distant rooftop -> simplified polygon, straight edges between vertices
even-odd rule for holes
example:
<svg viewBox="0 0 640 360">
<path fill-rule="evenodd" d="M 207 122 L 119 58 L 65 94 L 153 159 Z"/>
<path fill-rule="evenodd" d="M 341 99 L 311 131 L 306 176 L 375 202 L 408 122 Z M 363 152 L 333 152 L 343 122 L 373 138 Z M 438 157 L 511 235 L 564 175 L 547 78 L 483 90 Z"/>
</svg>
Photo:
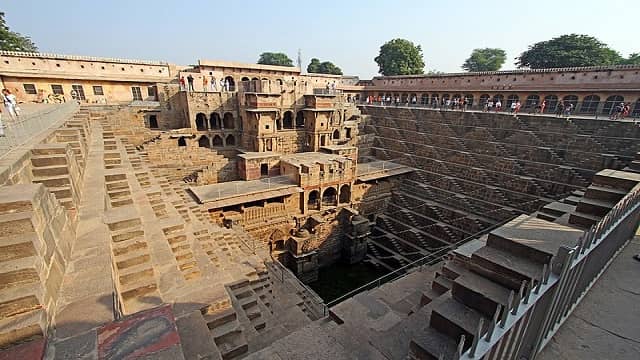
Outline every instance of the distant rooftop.
<svg viewBox="0 0 640 360">
<path fill-rule="evenodd" d="M 89 56 L 67 55 L 51 53 L 20 52 L 16 51 L 0 51 L 0 56 L 30 57 L 35 58 L 57 59 L 62 60 L 87 61 L 101 62 L 134 64 L 151 65 L 168 65 L 168 62 L 145 60 L 141 60 L 117 58 L 95 57 Z"/>
<path fill-rule="evenodd" d="M 267 65 L 247 63 L 235 62 L 230 61 L 210 60 L 198 60 L 198 65 L 201 66 L 229 68 L 247 69 L 264 71 L 262 70 L 288 72 L 299 75 L 301 71 L 298 67 L 277 66 L 273 65 Z"/>
</svg>

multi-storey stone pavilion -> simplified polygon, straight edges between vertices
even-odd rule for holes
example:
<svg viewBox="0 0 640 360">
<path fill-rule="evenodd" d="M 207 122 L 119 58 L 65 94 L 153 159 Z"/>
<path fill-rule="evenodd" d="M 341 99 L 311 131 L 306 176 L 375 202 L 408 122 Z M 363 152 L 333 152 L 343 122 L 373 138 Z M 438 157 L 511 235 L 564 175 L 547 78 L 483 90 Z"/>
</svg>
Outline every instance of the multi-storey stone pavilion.
<svg viewBox="0 0 640 360">
<path fill-rule="evenodd" d="M 640 129 L 634 119 L 608 120 L 614 103 L 631 102 L 632 116 L 640 110 L 640 67 L 588 68 L 376 78 L 370 81 L 332 75 L 302 74 L 298 68 L 200 60 L 194 67 L 159 62 L 25 53 L 1 52 L 0 59 L 1 84 L 16 94 L 24 110 L 19 120 L 5 118 L 7 138 L 0 138 L 0 359 L 146 358 L 151 359 L 364 359 L 553 358 L 561 350 L 580 357 L 580 347 L 572 347 L 565 332 L 579 328 L 571 314 L 584 314 L 612 271 L 625 271 L 614 256 L 639 247 L 632 241 L 640 216 Z M 365 263 L 388 275 L 329 303 L 307 286 L 317 280 L 319 271 L 339 263 Z M 474 111 L 489 98 L 523 102 L 530 108 L 546 100 L 549 111 L 560 102 L 575 103 L 578 115 L 516 114 Z M 616 341 L 615 359 L 636 358 L 638 348 L 624 327 L 606 330 Z M 440 109 L 430 99 L 467 98 L 470 111 Z M 638 310 L 623 307 L 626 323 Z M 382 105 L 389 93 L 400 102 Z"/>
</svg>

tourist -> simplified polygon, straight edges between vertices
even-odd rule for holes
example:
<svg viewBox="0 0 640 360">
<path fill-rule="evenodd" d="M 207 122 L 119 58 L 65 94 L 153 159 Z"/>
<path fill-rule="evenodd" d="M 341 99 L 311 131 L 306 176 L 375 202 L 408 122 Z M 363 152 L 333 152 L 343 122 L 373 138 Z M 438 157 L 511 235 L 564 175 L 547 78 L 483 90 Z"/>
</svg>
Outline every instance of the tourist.
<svg viewBox="0 0 640 360">
<path fill-rule="evenodd" d="M 520 101 L 518 101 L 520 100 L 516 101 L 515 111 L 514 112 L 516 116 L 519 112 L 521 108 L 521 104 L 522 105 Z"/>
<path fill-rule="evenodd" d="M 224 83 L 224 87 L 227 92 L 231 91 L 230 85 L 231 86 L 230 82 L 228 78 L 225 78 Z"/>
<path fill-rule="evenodd" d="M 7 89 L 3 89 L 2 91 L 4 107 L 7 112 L 9 116 L 15 119 L 19 114 L 20 109 L 19 108 L 17 104 L 17 100 L 15 95 L 11 94 L 11 92 Z"/>
<path fill-rule="evenodd" d="M 628 116 L 629 116 L 630 111 L 630 107 L 631 103 L 626 103 L 623 107 L 622 115 L 621 118 L 624 119 Z"/>
<path fill-rule="evenodd" d="M 190 73 L 187 78 L 188 87 L 188 91 L 194 91 L 193 81 L 194 79 L 192 75 Z"/>
<path fill-rule="evenodd" d="M 494 103 L 492 99 L 489 99 L 487 102 L 487 110 L 488 108 L 487 112 L 489 112 L 493 111 L 494 105 Z"/>
<path fill-rule="evenodd" d="M 186 89 L 184 76 L 181 76 L 179 81 L 180 83 L 180 89 L 181 91 L 185 91 Z"/>
<path fill-rule="evenodd" d="M 439 99 L 438 96 L 435 96 L 432 101 L 433 108 L 436 109 L 439 103 Z"/>
<path fill-rule="evenodd" d="M 624 103 L 619 103 L 621 104 L 616 105 L 613 109 L 610 116 L 610 120 L 615 120 L 621 117 L 623 111 Z"/>
<path fill-rule="evenodd" d="M 469 102 L 468 98 L 465 97 L 463 101 L 463 105 L 462 110 L 464 112 L 466 112 L 469 105 Z"/>
<path fill-rule="evenodd" d="M 444 109 L 447 110 L 449 109 L 451 102 L 452 101 L 448 98 L 447 97 L 445 101 L 443 98 L 444 104 Z"/>
<path fill-rule="evenodd" d="M 207 80 L 208 82 L 206 75 L 203 75 L 203 90 L 204 92 L 208 92 L 208 87 Z"/>
<path fill-rule="evenodd" d="M 412 99 L 412 104 L 415 106 L 417 103 L 417 97 L 414 95 Z"/>
<path fill-rule="evenodd" d="M 512 101 L 510 107 L 510 113 L 513 114 L 515 113 L 516 107 L 516 102 L 514 101 Z"/>
<path fill-rule="evenodd" d="M 543 114 L 544 114 L 544 112 L 546 105 L 546 100 L 545 101 L 544 99 L 540 105 L 540 113 Z"/>
<path fill-rule="evenodd" d="M 489 110 L 489 101 L 488 99 L 482 104 L 483 108 L 483 112 L 488 112 Z"/>
<path fill-rule="evenodd" d="M 225 81 L 222 77 L 220 80 L 220 87 L 222 92 L 225 92 L 226 90 L 225 85 Z"/>
<path fill-rule="evenodd" d="M 573 105 L 574 106 L 571 102 L 569 105 L 565 107 L 565 116 L 569 117 L 570 116 L 573 109 Z"/>
<path fill-rule="evenodd" d="M 498 99 L 495 103 L 495 112 L 500 112 L 502 109 L 502 104 L 500 99 Z"/>
<path fill-rule="evenodd" d="M 215 77 L 213 76 L 210 77 L 210 81 L 211 91 L 213 92 L 217 92 L 217 82 Z"/>
<path fill-rule="evenodd" d="M 563 102 L 560 102 L 557 106 L 555 114 L 556 114 L 556 117 L 561 117 L 564 111 L 564 107 L 565 107 Z"/>
</svg>

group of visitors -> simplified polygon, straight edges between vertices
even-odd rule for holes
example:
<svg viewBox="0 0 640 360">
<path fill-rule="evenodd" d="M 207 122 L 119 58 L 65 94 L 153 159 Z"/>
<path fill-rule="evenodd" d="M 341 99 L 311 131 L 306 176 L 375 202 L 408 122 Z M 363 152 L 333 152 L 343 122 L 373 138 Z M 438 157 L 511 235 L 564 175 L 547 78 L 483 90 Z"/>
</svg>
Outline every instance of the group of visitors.
<svg viewBox="0 0 640 360">
<path fill-rule="evenodd" d="M 611 120 L 624 119 L 628 116 L 629 116 L 631 103 L 626 103 L 622 102 L 617 105 L 616 105 L 611 113 L 610 118 Z"/>
<path fill-rule="evenodd" d="M 19 116 L 20 112 L 20 108 L 18 106 L 16 96 L 7 89 L 2 89 L 2 98 L 3 104 L 7 114 L 8 114 L 10 119 L 15 119 Z M 0 137 L 5 137 L 4 125 L 2 121 L 2 116 L 4 113 L 0 107 Z"/>
<path fill-rule="evenodd" d="M 211 74 L 208 78 L 207 75 L 202 75 L 202 86 L 203 92 L 218 92 L 218 85 L 219 83 L 222 92 L 226 92 L 231 91 L 230 83 L 228 79 L 222 77 L 218 82 L 215 77 Z M 194 84 L 194 78 L 190 73 L 186 78 L 186 82 L 184 76 L 181 76 L 179 80 L 180 86 L 181 91 L 195 91 Z"/>
<path fill-rule="evenodd" d="M 337 86 L 335 81 L 331 82 L 333 83 L 327 83 L 326 86 L 326 90 L 327 94 L 335 94 L 336 92 L 336 86 Z"/>
<path fill-rule="evenodd" d="M 574 104 L 572 103 L 565 104 L 564 102 L 559 102 L 556 108 L 555 113 L 556 117 L 560 117 L 565 116 L 567 117 L 571 115 L 571 114 L 574 109 Z"/>
</svg>

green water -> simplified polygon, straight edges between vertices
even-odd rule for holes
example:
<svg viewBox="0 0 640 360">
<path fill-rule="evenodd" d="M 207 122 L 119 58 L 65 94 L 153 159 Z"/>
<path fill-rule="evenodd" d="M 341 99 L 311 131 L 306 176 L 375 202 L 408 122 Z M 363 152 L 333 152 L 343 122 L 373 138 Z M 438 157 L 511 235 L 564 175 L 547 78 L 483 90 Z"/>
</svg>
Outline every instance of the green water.
<svg viewBox="0 0 640 360">
<path fill-rule="evenodd" d="M 369 264 L 362 263 L 351 265 L 338 263 L 331 266 L 319 269 L 318 281 L 308 284 L 326 303 L 345 294 L 388 273 L 388 271 L 381 269 Z"/>
</svg>

